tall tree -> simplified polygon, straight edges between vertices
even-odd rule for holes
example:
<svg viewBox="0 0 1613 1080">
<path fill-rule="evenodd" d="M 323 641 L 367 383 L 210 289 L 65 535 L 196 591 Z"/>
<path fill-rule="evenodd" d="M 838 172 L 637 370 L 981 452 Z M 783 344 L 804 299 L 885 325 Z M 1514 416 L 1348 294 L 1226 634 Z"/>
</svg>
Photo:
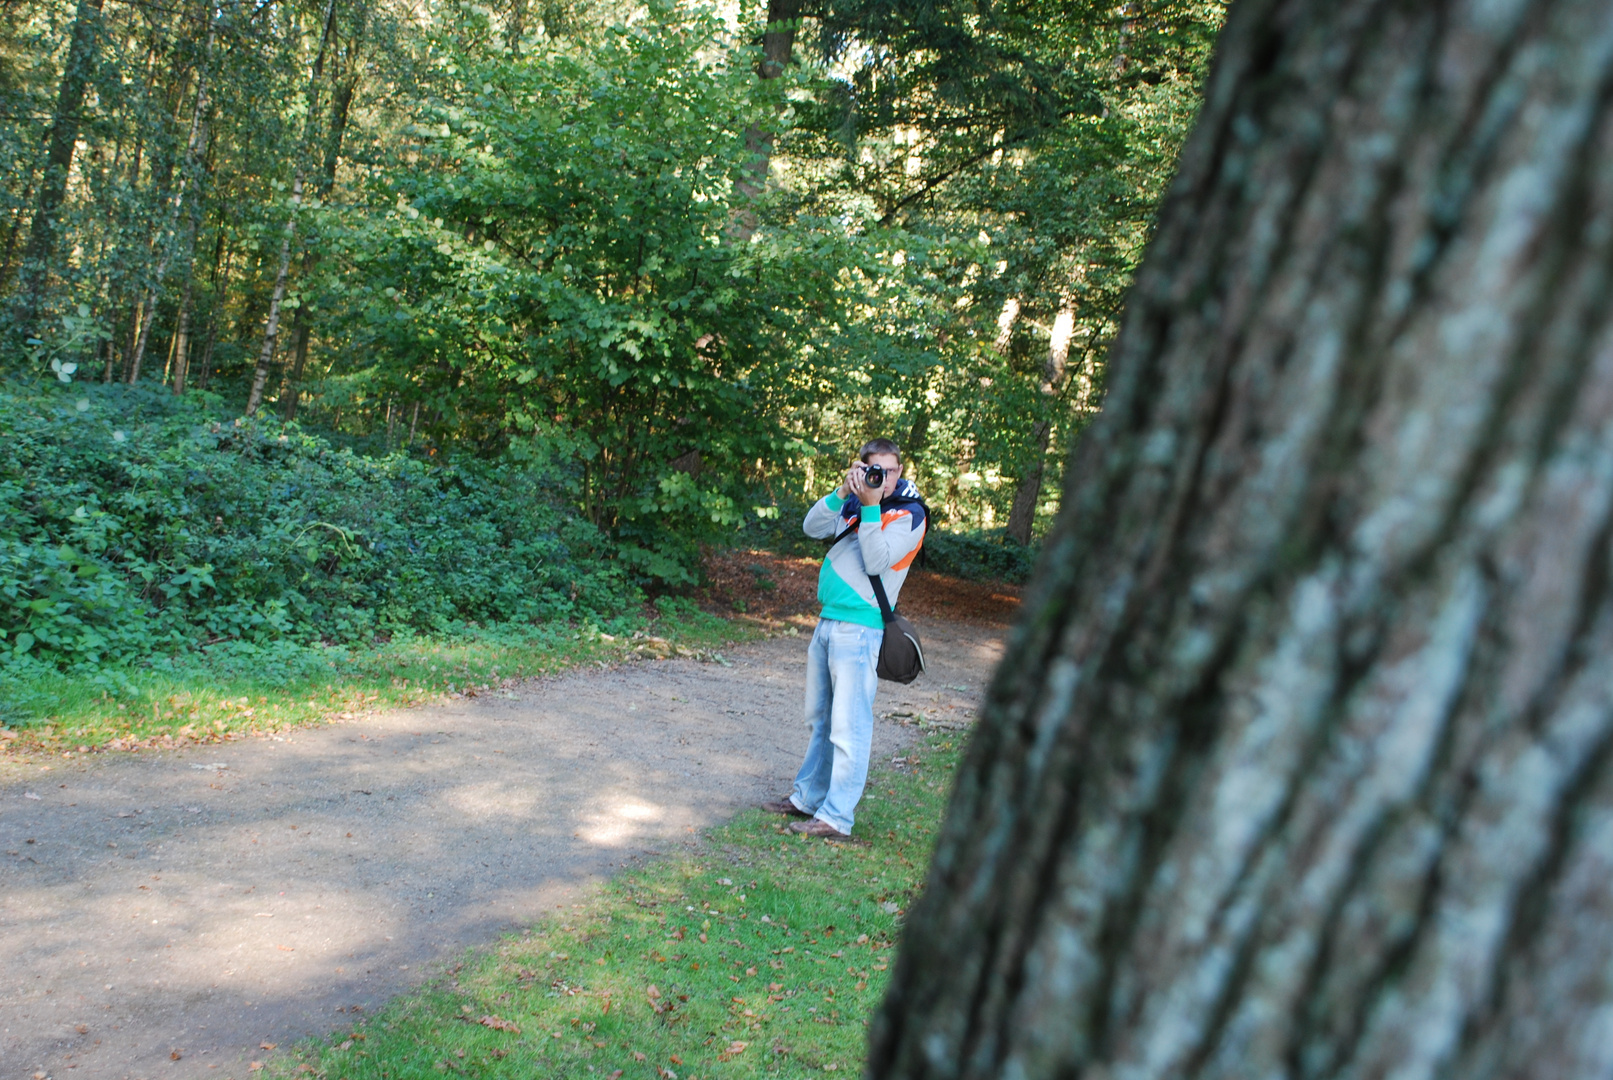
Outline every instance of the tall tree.
<svg viewBox="0 0 1613 1080">
<path fill-rule="evenodd" d="M 1112 355 L 1106 409 L 1072 459 L 1068 494 L 1006 663 L 995 679 L 872 1041 L 873 1077 L 1597 1077 L 1613 1068 L 1602 1010 L 1613 995 L 1613 675 L 1602 660 L 1613 648 L 1613 21 L 1591 0 L 1392 5 L 1374 0 L 1243 0 L 1232 9 L 1206 96 Z"/>
<path fill-rule="evenodd" d="M 65 197 L 81 120 L 85 95 L 96 60 L 103 0 L 79 0 L 53 118 L 46 142 L 46 161 L 23 258 L 22 278 L 18 292 L 18 322 L 25 333 L 32 333 L 55 253 L 57 218 Z"/>
<path fill-rule="evenodd" d="M 743 198 L 735 212 L 730 231 L 733 238 L 740 242 L 749 241 L 761 222 L 754 206 L 764 193 L 775 146 L 775 134 L 759 124 L 750 124 L 744 132 L 745 147 L 751 156 L 735 186 Z M 800 25 L 802 0 L 768 0 L 762 46 L 762 56 L 757 68 L 757 76 L 764 81 L 776 80 L 783 75 L 793 61 L 794 44 Z"/>
<path fill-rule="evenodd" d="M 336 0 L 328 0 L 320 41 L 310 72 L 303 137 L 295 158 L 289 210 L 283 230 L 276 277 L 270 299 L 264 334 L 245 411 L 247 415 L 255 414 L 262 402 L 270 368 L 278 342 L 282 307 L 286 295 L 292 247 L 303 199 L 305 159 L 313 148 L 324 67 L 335 29 Z"/>
<path fill-rule="evenodd" d="M 360 3 L 356 10 L 344 60 L 345 69 L 335 83 L 327 126 L 322 166 L 315 188 L 315 198 L 318 203 L 328 199 L 334 187 L 353 100 L 361 74 L 361 53 L 368 10 L 368 3 Z M 281 407 L 283 418 L 289 421 L 296 417 L 312 329 L 310 307 L 305 299 L 296 309 L 293 318 L 293 360 L 282 395 Z M 304 255 L 300 277 L 306 282 L 311 278 L 318 262 L 318 252 L 311 248 Z"/>
</svg>

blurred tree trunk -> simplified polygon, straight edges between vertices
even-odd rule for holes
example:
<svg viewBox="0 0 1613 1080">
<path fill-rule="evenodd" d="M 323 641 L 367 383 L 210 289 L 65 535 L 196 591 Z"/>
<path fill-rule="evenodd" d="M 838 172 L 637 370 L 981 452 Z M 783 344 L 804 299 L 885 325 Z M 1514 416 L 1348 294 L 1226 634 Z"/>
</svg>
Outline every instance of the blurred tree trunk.
<svg viewBox="0 0 1613 1080">
<path fill-rule="evenodd" d="M 959 776 L 924 896 L 915 907 L 871 1045 L 871 1076 L 946 1078 L 1605 1077 L 1613 1070 L 1613 712 L 1613 499 L 1613 23 L 1603 2 L 1391 5 L 1368 0 L 1245 0 L 1232 7 L 1196 133 L 1188 143 L 1111 359 L 1109 400 L 1073 456 L 1064 506 Z"/>
<path fill-rule="evenodd" d="M 1069 346 L 1073 331 L 1073 310 L 1066 305 L 1058 312 L 1050 336 L 1048 357 L 1045 365 L 1041 390 L 1048 413 L 1033 426 L 1031 440 L 1034 455 L 1017 489 L 1006 527 L 1007 534 L 1022 546 L 1030 543 L 1036 507 L 1040 497 L 1046 459 L 1054 426 L 1052 412 L 1056 407 L 1065 380 Z"/>
<path fill-rule="evenodd" d="M 46 161 L 39 185 L 39 194 L 22 260 L 18 320 L 25 334 L 32 333 L 55 253 L 56 226 L 71 169 L 85 95 L 95 65 L 103 0 L 79 0 L 76 11 L 56 106 L 46 144 Z"/>
</svg>

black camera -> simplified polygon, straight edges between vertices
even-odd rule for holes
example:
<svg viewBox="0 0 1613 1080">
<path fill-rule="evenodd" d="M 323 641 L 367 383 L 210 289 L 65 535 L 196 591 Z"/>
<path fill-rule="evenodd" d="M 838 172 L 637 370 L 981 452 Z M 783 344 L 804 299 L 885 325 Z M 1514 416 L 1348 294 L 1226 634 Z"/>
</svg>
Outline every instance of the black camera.
<svg viewBox="0 0 1613 1080">
<path fill-rule="evenodd" d="M 864 484 L 871 489 L 876 489 L 882 487 L 886 479 L 884 466 L 876 464 L 869 464 L 864 467 Z"/>
</svg>

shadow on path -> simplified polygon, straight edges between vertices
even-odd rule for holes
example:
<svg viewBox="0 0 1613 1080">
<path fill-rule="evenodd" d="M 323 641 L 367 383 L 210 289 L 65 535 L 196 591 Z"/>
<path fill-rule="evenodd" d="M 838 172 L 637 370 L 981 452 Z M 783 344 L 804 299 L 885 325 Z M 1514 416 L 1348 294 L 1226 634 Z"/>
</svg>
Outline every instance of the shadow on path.
<svg viewBox="0 0 1613 1080">
<path fill-rule="evenodd" d="M 339 1010 L 370 1009 L 429 978 L 445 962 L 578 897 L 581 887 L 625 866 L 695 840 L 698 831 L 763 798 L 785 792 L 806 743 L 801 706 L 806 635 L 739 648 L 730 667 L 675 660 L 580 671 L 497 695 L 375 716 L 283 736 L 183 751 L 112 755 L 49 767 L 25 766 L 0 788 L 0 1076 L 244 1078 L 264 1043 L 283 1045 L 337 1028 Z M 930 621 L 924 625 L 930 672 L 909 688 L 881 684 L 878 712 L 917 707 L 970 715 L 1002 647 L 996 632 Z M 912 730 L 882 720 L 875 734 L 876 764 L 905 742 Z"/>
</svg>

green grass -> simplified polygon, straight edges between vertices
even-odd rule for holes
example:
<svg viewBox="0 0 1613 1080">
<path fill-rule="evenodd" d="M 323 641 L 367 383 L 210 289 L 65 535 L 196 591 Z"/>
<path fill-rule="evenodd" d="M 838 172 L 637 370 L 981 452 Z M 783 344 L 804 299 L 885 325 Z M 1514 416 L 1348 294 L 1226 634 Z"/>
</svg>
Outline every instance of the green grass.
<svg viewBox="0 0 1613 1080">
<path fill-rule="evenodd" d="M 96 750 L 220 741 L 254 731 L 275 731 L 370 710 L 418 705 L 448 694 L 476 694 L 504 683 L 592 663 L 619 663 L 642 645 L 642 637 L 603 634 L 594 627 L 544 626 L 462 627 L 450 635 L 412 637 L 374 646 L 234 648 L 230 651 L 141 667 L 104 669 L 91 674 L 38 672 L 0 683 L 0 743 L 13 755 L 69 755 Z M 640 631 L 706 656 L 728 645 L 760 636 L 756 629 L 705 614 L 686 601 L 662 599 L 656 617 Z"/>
<path fill-rule="evenodd" d="M 861 1074 L 869 1020 L 884 992 L 905 912 L 920 887 L 958 753 L 955 742 L 934 736 L 908 753 L 908 769 L 875 771 L 858 817 L 856 846 L 806 840 L 783 832 L 782 821 L 753 810 L 708 833 L 701 852 L 666 859 L 615 879 L 582 904 L 466 958 L 434 983 L 350 1027 L 266 1062 L 265 1076 L 325 1080 L 405 1080 L 412 1077 L 545 1078 L 676 1077 L 680 1080 Z"/>
</svg>

